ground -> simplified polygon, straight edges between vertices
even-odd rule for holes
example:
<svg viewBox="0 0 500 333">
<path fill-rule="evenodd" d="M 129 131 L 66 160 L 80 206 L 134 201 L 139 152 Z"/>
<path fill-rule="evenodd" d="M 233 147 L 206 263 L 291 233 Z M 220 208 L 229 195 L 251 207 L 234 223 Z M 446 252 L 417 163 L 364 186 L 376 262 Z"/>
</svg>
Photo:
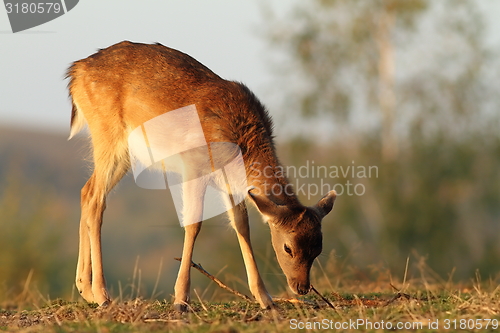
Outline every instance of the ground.
<svg viewBox="0 0 500 333">
<path fill-rule="evenodd" d="M 428 332 L 479 331 L 498 331 L 500 327 L 500 289 L 490 283 L 487 288 L 474 284 L 469 287 L 454 285 L 421 286 L 417 288 L 408 288 L 404 292 L 392 291 L 372 293 L 326 293 L 322 295 L 334 305 L 333 309 L 318 296 L 313 294 L 300 298 L 300 302 L 278 301 L 274 310 L 261 310 L 255 302 L 239 301 L 214 303 L 204 302 L 192 302 L 190 312 L 178 315 L 172 308 L 172 303 L 167 301 L 138 299 L 116 302 L 104 308 L 82 302 L 69 302 L 62 300 L 55 300 L 41 306 L 5 304 L 0 308 L 0 331 L 17 332 L 164 332 L 168 331 L 189 332 L 238 332 L 337 331 L 380 331 L 390 330 Z"/>
</svg>

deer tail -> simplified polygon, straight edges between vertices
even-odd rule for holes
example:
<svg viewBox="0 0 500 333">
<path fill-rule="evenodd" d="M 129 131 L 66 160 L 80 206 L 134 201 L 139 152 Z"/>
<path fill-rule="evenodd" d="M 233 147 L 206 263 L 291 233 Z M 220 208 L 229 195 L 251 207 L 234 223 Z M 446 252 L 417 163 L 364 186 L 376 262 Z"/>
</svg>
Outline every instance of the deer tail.
<svg viewBox="0 0 500 333">
<path fill-rule="evenodd" d="M 70 127 L 70 134 L 68 140 L 69 140 L 73 137 L 79 132 L 80 132 L 86 123 L 86 121 L 83 115 L 79 109 L 77 107 L 73 101 L 72 106 L 71 120 Z"/>
</svg>

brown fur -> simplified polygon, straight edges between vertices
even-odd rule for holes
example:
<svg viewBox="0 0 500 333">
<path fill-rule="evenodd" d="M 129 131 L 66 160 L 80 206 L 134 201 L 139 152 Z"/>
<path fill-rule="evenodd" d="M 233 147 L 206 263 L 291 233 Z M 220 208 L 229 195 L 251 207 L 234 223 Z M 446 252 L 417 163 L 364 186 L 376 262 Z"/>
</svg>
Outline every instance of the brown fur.
<svg viewBox="0 0 500 333">
<path fill-rule="evenodd" d="M 73 104 L 71 119 L 71 138 L 87 123 L 92 140 L 94 167 L 94 172 L 82 190 L 82 213 L 80 231 L 80 250 L 77 272 L 77 286 L 84 299 L 102 304 L 109 301 L 102 270 L 101 239 L 101 227 L 106 195 L 130 168 L 127 141 L 128 135 L 132 130 L 158 115 L 189 105 L 195 104 L 207 142 L 233 142 L 241 148 L 249 182 L 253 187 L 250 197 L 269 223 L 276 253 L 293 291 L 305 294 L 309 289 L 309 271 L 314 259 L 321 251 L 321 218 L 331 210 L 335 196 L 334 192 L 329 193 L 315 208 L 303 207 L 294 194 L 289 192 L 271 196 L 265 182 L 283 188 L 288 185 L 287 179 L 279 174 L 266 177 L 261 173 L 251 174 L 258 168 L 280 166 L 274 147 L 271 120 L 265 108 L 251 91 L 241 83 L 224 80 L 190 56 L 159 44 L 149 45 L 125 41 L 102 50 L 82 60 L 77 61 L 68 69 L 69 89 Z M 258 272 L 250 242 L 246 209 L 243 203 L 229 212 L 231 223 L 237 233 L 246 266 L 251 291 L 262 307 L 270 307 L 272 303 Z M 185 226 L 186 232 L 181 266 L 175 287 L 175 304 L 182 310 L 189 299 L 189 266 L 196 237 L 201 227 L 201 223 Z"/>
</svg>

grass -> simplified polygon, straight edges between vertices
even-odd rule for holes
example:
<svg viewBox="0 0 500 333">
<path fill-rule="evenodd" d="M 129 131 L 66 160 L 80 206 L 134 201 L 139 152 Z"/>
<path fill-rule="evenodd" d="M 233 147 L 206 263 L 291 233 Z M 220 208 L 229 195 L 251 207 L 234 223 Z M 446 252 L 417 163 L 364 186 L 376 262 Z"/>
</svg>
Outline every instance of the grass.
<svg viewBox="0 0 500 333">
<path fill-rule="evenodd" d="M 53 301 L 41 307 L 24 307 L 0 310 L 0 330 L 12 332 L 163 332 L 167 331 L 190 332 L 284 332 L 310 328 L 319 330 L 329 328 L 339 331 L 375 331 L 381 328 L 394 328 L 400 323 L 410 330 L 427 331 L 454 331 L 464 329 L 471 331 L 495 331 L 499 329 L 500 292 L 498 288 L 488 292 L 476 287 L 472 290 L 461 290 L 449 291 L 428 289 L 424 290 L 413 290 L 409 293 L 373 293 L 357 294 L 347 293 L 342 295 L 329 293 L 324 294 L 335 305 L 335 309 L 327 308 L 319 297 L 311 295 L 305 298 L 309 303 L 298 303 L 278 302 L 275 310 L 261 310 L 257 304 L 246 302 L 222 302 L 206 303 L 197 301 L 192 302 L 190 312 L 182 315 L 175 312 L 170 301 L 147 301 L 139 299 L 114 303 L 104 309 L 81 302 Z"/>
<path fill-rule="evenodd" d="M 423 274 L 418 278 L 406 280 L 406 274 L 401 284 L 403 290 L 396 290 L 397 283 L 384 279 L 360 282 L 352 279 L 335 288 L 331 287 L 332 277 L 327 281 L 316 278 L 325 297 L 336 307 L 331 309 L 319 296 L 312 293 L 300 298 L 301 302 L 277 302 L 274 310 L 262 310 L 256 303 L 244 301 L 220 302 L 192 301 L 189 313 L 179 314 L 173 310 L 171 302 L 165 300 L 121 299 L 104 308 L 81 301 L 71 302 L 59 299 L 54 301 L 37 301 L 25 292 L 25 300 L 0 303 L 0 331 L 17 332 L 162 332 L 170 331 L 183 332 L 274 332 L 319 331 L 329 329 L 336 331 L 382 331 L 400 328 L 396 325 L 402 325 L 402 331 L 434 332 L 469 331 L 498 331 L 500 327 L 500 289 L 495 281 L 481 282 L 479 277 L 467 284 L 458 284 L 447 281 L 432 280 Z"/>
</svg>

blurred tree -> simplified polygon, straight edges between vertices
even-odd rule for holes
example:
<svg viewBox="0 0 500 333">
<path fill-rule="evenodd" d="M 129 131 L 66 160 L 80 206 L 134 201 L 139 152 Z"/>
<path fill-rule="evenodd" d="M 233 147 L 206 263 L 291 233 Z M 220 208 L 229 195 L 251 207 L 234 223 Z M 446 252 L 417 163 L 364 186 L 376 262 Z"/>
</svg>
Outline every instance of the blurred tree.
<svg viewBox="0 0 500 333">
<path fill-rule="evenodd" d="M 287 94 L 288 104 L 285 108 L 299 111 L 303 116 L 323 118 L 333 114 L 335 133 L 333 147 L 314 151 L 315 159 L 331 165 L 350 165 L 354 159 L 357 165 L 377 165 L 381 169 L 379 178 L 357 180 L 366 186 L 366 193 L 358 197 L 341 196 L 336 205 L 336 215 L 340 222 L 333 227 L 326 225 L 342 250 L 359 241 L 367 243 L 366 260 L 383 260 L 404 264 L 412 249 L 429 256 L 429 264 L 440 273 L 447 274 L 455 265 L 461 278 L 479 268 L 491 274 L 500 263 L 500 248 L 495 241 L 500 217 L 500 176 L 494 170 L 500 166 L 498 128 L 500 117 L 497 111 L 500 105 L 498 91 L 500 84 L 494 53 L 486 47 L 484 20 L 475 2 L 467 1 L 388 0 L 366 1 L 331 0 L 314 0 L 299 3 L 289 15 L 279 19 L 269 15 L 267 37 L 272 46 L 282 50 L 291 60 L 283 65 L 291 91 Z"/>
<path fill-rule="evenodd" d="M 379 132 L 382 156 L 387 162 L 397 158 L 399 140 L 412 128 L 425 132 L 449 123 L 449 116 L 454 117 L 453 125 L 460 121 L 456 117 L 472 111 L 470 103 L 478 99 L 478 77 L 481 73 L 481 66 L 488 55 L 483 44 L 484 29 L 481 17 L 474 3 L 467 1 L 445 1 L 431 4 L 426 0 L 380 0 L 374 1 L 314 0 L 306 3 L 300 3 L 289 16 L 281 20 L 268 16 L 272 23 L 267 35 L 272 46 L 281 48 L 290 58 L 286 68 L 295 83 L 294 92 L 289 94 L 290 103 L 287 107 L 298 105 L 303 116 L 312 116 L 333 113 L 340 134 L 357 129 Z M 342 131 L 342 125 L 349 125 L 349 130 Z"/>
</svg>

